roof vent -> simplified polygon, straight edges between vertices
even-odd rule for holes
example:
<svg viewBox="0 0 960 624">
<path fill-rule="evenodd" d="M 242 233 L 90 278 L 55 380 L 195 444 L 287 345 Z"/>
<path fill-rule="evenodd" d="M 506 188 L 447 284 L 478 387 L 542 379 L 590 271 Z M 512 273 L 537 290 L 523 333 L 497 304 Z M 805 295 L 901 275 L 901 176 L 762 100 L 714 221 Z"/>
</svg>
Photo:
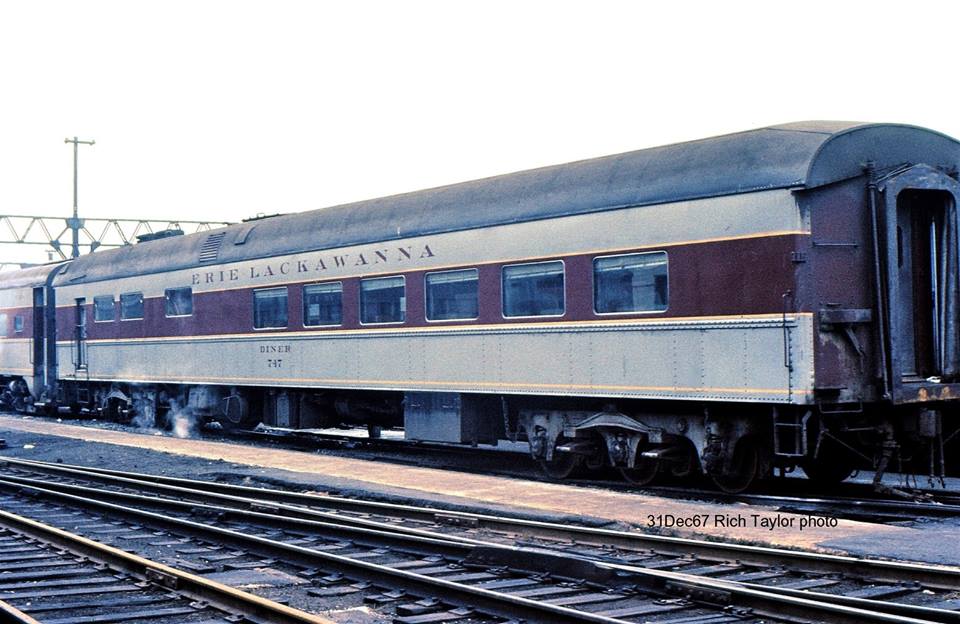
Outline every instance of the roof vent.
<svg viewBox="0 0 960 624">
<path fill-rule="evenodd" d="M 273 218 L 273 217 L 284 216 L 289 213 L 272 213 L 274 214 L 257 213 L 255 216 L 246 218 L 241 221 L 244 223 Z"/>
<path fill-rule="evenodd" d="M 202 245 L 199 258 L 199 262 L 204 263 L 213 262 L 217 260 L 219 253 L 221 243 L 226 233 L 225 231 L 222 231 L 209 235 Z"/>
<path fill-rule="evenodd" d="M 137 242 L 142 243 L 176 236 L 180 236 L 184 234 L 183 230 L 178 228 L 171 228 L 163 230 L 155 232 L 151 232 L 137 236 Z"/>
</svg>

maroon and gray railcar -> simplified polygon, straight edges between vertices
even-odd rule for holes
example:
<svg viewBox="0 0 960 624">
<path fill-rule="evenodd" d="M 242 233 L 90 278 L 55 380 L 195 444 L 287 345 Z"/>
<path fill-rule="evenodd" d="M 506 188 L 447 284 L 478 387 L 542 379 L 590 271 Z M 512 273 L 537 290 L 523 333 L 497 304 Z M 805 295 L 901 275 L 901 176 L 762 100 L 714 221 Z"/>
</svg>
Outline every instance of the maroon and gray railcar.
<svg viewBox="0 0 960 624">
<path fill-rule="evenodd" d="M 960 435 L 960 352 L 957 205 L 960 143 L 930 130 L 902 125 L 809 121 L 589 160 L 298 214 L 255 220 L 206 233 L 166 238 L 0 277 L 0 365 L 5 403 L 18 409 L 80 412 L 157 419 L 182 411 L 238 427 L 261 421 L 279 427 L 312 428 L 351 422 L 377 427 L 403 425 L 408 439 L 471 444 L 523 439 L 551 475 L 561 477 L 580 467 L 616 466 L 630 479 L 645 484 L 661 474 L 707 473 L 725 490 L 742 490 L 758 477 L 801 466 L 811 478 L 835 482 L 861 467 L 910 469 L 937 477 L 955 469 Z"/>
</svg>

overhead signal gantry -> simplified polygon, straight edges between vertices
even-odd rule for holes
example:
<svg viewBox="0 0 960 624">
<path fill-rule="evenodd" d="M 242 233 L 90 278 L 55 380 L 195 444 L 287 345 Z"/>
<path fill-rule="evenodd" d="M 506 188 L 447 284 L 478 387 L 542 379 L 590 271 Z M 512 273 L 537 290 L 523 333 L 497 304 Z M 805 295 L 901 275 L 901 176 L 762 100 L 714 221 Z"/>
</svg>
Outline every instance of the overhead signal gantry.
<svg viewBox="0 0 960 624">
<path fill-rule="evenodd" d="M 73 212 L 70 218 L 47 216 L 0 214 L 0 244 L 43 245 L 51 249 L 63 260 L 68 259 L 67 249 L 71 258 L 79 257 L 82 246 L 86 246 L 90 253 L 101 247 L 119 247 L 136 243 L 139 237 L 166 231 L 176 231 L 190 233 L 208 230 L 231 224 L 228 222 L 117 218 L 100 218 L 80 219 L 78 212 L 78 148 L 80 144 L 94 146 L 95 140 L 86 141 L 73 137 L 64 139 L 65 143 L 73 144 L 74 153 L 73 168 Z M 12 263 L 2 263 L 1 269 Z"/>
</svg>

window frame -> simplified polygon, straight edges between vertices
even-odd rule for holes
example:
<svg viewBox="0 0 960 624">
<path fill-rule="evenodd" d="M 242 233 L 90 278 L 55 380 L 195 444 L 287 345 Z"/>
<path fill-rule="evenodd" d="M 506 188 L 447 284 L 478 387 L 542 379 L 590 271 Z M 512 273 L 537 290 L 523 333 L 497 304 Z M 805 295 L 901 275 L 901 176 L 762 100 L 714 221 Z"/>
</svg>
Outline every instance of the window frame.
<svg viewBox="0 0 960 624">
<path fill-rule="evenodd" d="M 301 323 L 303 327 L 311 329 L 329 327 L 343 327 L 344 323 L 344 304 L 343 297 L 344 289 L 342 280 L 336 280 L 332 281 L 316 282 L 301 285 Z M 307 299 L 306 289 L 311 286 L 329 285 L 334 284 L 339 285 L 340 303 L 340 322 L 333 324 L 325 324 L 309 325 L 306 323 L 307 317 L 306 311 Z"/>
<path fill-rule="evenodd" d="M 87 313 L 87 299 L 84 297 L 79 297 L 74 300 L 74 335 L 72 340 L 75 356 L 72 356 L 76 370 L 88 370 L 89 361 L 88 358 L 88 347 L 87 343 L 89 324 L 89 316 Z"/>
<path fill-rule="evenodd" d="M 651 315 L 665 313 L 669 310 L 670 304 L 669 271 L 669 254 L 667 250 L 655 250 L 651 251 L 644 251 L 620 253 L 596 256 L 591 259 L 591 309 L 596 316 Z M 595 264 L 597 260 L 611 258 L 615 258 L 648 254 L 663 254 L 667 261 L 667 289 L 666 306 L 661 310 L 645 310 L 614 312 L 600 312 L 596 310 L 597 296 L 597 284 Z"/>
<path fill-rule="evenodd" d="M 165 318 L 186 318 L 194 315 L 194 302 L 192 286 L 180 286 L 182 287 L 164 288 L 164 314 Z M 168 293 L 172 291 L 188 290 L 190 294 L 190 314 L 174 314 L 172 315 L 167 313 L 167 306 L 169 299 Z"/>
<path fill-rule="evenodd" d="M 290 323 L 289 296 L 289 289 L 287 285 L 278 286 L 259 288 L 253 289 L 252 294 L 252 325 L 254 331 L 274 331 L 284 329 L 289 329 Z M 282 289 L 285 295 L 286 303 L 286 323 L 282 326 L 257 327 L 256 324 L 257 315 L 256 311 L 257 293 L 271 291 L 277 291 Z"/>
<path fill-rule="evenodd" d="M 401 325 L 407 322 L 407 307 L 406 302 L 407 298 L 406 279 L 406 274 L 399 275 L 389 275 L 374 277 L 360 278 L 357 286 L 358 306 L 358 324 L 364 326 L 376 326 Z M 398 321 L 389 321 L 363 322 L 363 283 L 374 281 L 400 278 L 403 285 L 403 293 L 404 305 L 402 310 L 403 318 Z"/>
<path fill-rule="evenodd" d="M 480 294 L 479 290 L 480 272 L 478 267 L 465 267 L 464 268 L 437 270 L 439 271 L 429 271 L 424 274 L 423 283 L 423 293 L 424 299 L 423 304 L 424 320 L 428 323 L 458 323 L 474 321 L 478 320 L 480 316 Z M 430 275 L 434 275 L 448 273 L 464 272 L 465 271 L 474 271 L 477 277 L 476 281 L 477 285 L 477 315 L 472 317 L 445 319 L 430 319 L 428 315 L 429 313 L 429 303 L 428 298 L 429 290 L 427 280 Z"/>
<path fill-rule="evenodd" d="M 501 316 L 504 320 L 515 319 L 531 319 L 554 318 L 561 318 L 565 316 L 567 312 L 566 304 L 567 298 L 568 281 L 566 278 L 566 264 L 563 258 L 548 260 L 541 260 L 530 262 L 516 262 L 501 266 L 500 277 L 500 287 L 501 301 L 500 310 Z M 505 308 L 506 300 L 506 288 L 504 288 L 504 278 L 506 269 L 511 267 L 522 266 L 529 266 L 541 264 L 553 264 L 558 262 L 562 267 L 563 285 L 562 296 L 563 310 L 560 314 L 507 316 Z"/>
<path fill-rule="evenodd" d="M 125 293 L 121 293 L 119 298 L 120 304 L 120 321 L 141 321 L 145 319 L 146 309 L 146 298 L 142 291 L 133 291 Z M 123 297 L 126 295 L 139 295 L 141 307 L 141 317 L 136 317 L 124 318 L 123 307 Z"/>
<path fill-rule="evenodd" d="M 25 326 L 24 315 L 18 314 L 13 316 L 13 328 L 14 334 L 23 334 Z"/>
<path fill-rule="evenodd" d="M 103 323 L 116 322 L 117 318 L 117 304 L 118 302 L 111 293 L 110 295 L 98 295 L 93 297 L 93 319 L 94 323 Z M 97 299 L 105 299 L 109 297 L 111 301 L 112 317 L 108 320 L 97 320 Z"/>
<path fill-rule="evenodd" d="M 9 315 L 6 313 L 0 313 L 0 338 L 4 338 L 8 337 L 8 321 Z"/>
</svg>

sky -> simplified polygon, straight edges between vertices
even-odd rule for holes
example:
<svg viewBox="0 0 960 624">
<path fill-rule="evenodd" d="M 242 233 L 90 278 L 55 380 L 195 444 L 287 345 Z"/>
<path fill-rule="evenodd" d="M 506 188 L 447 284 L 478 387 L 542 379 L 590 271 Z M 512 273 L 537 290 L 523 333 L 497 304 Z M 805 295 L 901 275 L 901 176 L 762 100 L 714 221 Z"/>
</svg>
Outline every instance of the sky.
<svg viewBox="0 0 960 624">
<path fill-rule="evenodd" d="M 499 174 L 797 120 L 832 119 L 912 123 L 960 137 L 956 32 L 960 3 L 917 0 L 909 3 L 848 1 L 762 2 L 463 1 L 346 2 L 242 1 L 0 1 L 0 214 L 68 216 L 72 209 L 72 147 L 63 142 L 68 136 L 97 142 L 79 149 L 79 208 L 84 217 L 236 221 L 259 214 L 296 212 Z M 44 247 L 0 245 L 0 261 L 45 261 Z"/>
</svg>

